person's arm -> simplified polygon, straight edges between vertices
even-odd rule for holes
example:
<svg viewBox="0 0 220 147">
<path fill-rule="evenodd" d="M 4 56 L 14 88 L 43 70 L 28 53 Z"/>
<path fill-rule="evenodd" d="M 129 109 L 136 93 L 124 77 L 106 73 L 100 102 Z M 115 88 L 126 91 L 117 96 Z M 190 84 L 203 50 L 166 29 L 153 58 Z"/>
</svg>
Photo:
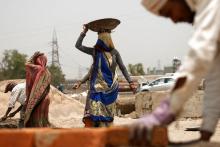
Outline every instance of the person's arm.
<svg viewBox="0 0 220 147">
<path fill-rule="evenodd" d="M 174 121 L 177 115 L 179 115 L 186 101 L 191 97 L 193 93 L 197 88 L 202 79 L 207 75 L 215 60 L 217 56 L 220 56 L 219 46 L 218 45 L 220 29 L 220 11 L 219 7 L 220 5 L 219 1 L 210 1 L 211 5 L 205 7 L 209 10 L 203 10 L 195 19 L 194 26 L 195 24 L 195 31 L 193 36 L 189 43 L 191 49 L 177 73 L 178 77 L 174 87 L 170 94 L 169 98 L 164 100 L 151 114 L 145 116 L 137 121 L 131 128 L 131 142 L 137 140 L 141 140 L 140 136 L 144 136 L 147 132 L 155 126 L 162 125 L 167 125 Z M 217 117 L 215 116 L 208 120 L 206 122 L 205 131 L 213 132 L 219 118 L 219 114 Z M 209 115 L 215 115 L 214 113 Z M 211 132 L 208 136 L 210 137 Z M 200 138 L 203 140 L 203 137 Z"/>
<path fill-rule="evenodd" d="M 207 7 L 208 10 L 203 10 L 195 19 L 195 31 L 189 43 L 191 49 L 184 61 L 177 74 L 179 74 L 177 81 L 171 93 L 170 106 L 171 104 L 171 112 L 176 113 L 174 114 L 179 114 L 182 109 L 184 103 L 191 97 L 193 93 L 197 88 L 202 79 L 206 76 L 212 66 L 213 62 L 220 53 L 218 43 L 220 36 L 219 37 L 220 31 L 220 11 L 219 2 L 214 2 L 213 4 L 210 0 L 210 4 Z"/>
<path fill-rule="evenodd" d="M 9 117 L 13 117 L 19 112 L 20 112 L 23 106 L 24 105 L 20 105 L 16 110 L 8 115 Z"/>
<path fill-rule="evenodd" d="M 78 81 L 75 85 L 74 83 L 73 89 L 77 89 L 82 85 L 80 84 L 84 84 L 87 80 L 88 82 L 91 72 L 91 68 L 88 73 L 81 79 L 83 80 Z"/>
<path fill-rule="evenodd" d="M 1 119 L 1 121 L 3 121 L 7 119 L 8 115 L 14 107 L 17 99 L 20 93 L 19 91 L 15 90 L 13 92 L 13 89 L 9 99 L 9 103 L 8 108 L 5 114 Z"/>
<path fill-rule="evenodd" d="M 191 49 L 185 58 L 182 64 L 176 74 L 177 75 L 177 79 L 173 89 L 172 90 L 169 97 L 161 108 L 164 108 L 163 111 L 158 112 L 155 116 L 153 112 L 153 114 L 159 122 L 161 124 L 165 124 L 162 122 L 167 122 L 166 125 L 172 122 L 166 120 L 172 120 L 168 117 L 178 116 L 180 113 L 185 103 L 193 94 L 197 90 L 198 86 L 201 81 L 208 73 L 214 62 L 216 58 L 220 53 L 218 44 L 220 29 L 220 10 L 219 6 L 220 6 L 219 2 L 213 2 L 217 4 L 214 4 L 210 1 L 211 5 L 207 6 L 208 10 L 203 10 L 195 19 L 194 26 L 195 24 L 195 30 L 193 35 L 190 41 L 189 40 L 189 45 Z M 165 115 L 167 117 L 161 117 Z"/>
<path fill-rule="evenodd" d="M 210 1 L 208 6 L 205 7 L 209 10 L 203 10 L 200 15 L 196 18 L 195 27 L 195 31 L 193 36 L 189 43 L 191 49 L 188 55 L 185 59 L 183 64 L 180 68 L 179 73 L 180 75 L 173 90 L 171 94 L 169 111 L 177 116 L 181 112 L 182 108 L 187 100 L 189 99 L 197 88 L 202 79 L 209 73 L 214 64 L 216 67 L 216 58 L 220 56 L 219 44 L 220 34 L 220 1 Z M 214 132 L 218 122 L 219 118 L 219 106 L 214 104 L 218 104 L 220 99 L 216 98 L 214 101 L 210 98 L 210 102 L 205 101 L 203 109 L 204 109 L 203 121 L 201 127 L 201 140 L 209 140 Z"/>
<path fill-rule="evenodd" d="M 80 80 L 81 84 L 83 84 L 87 81 L 89 80 L 90 75 L 90 71 Z"/>
<path fill-rule="evenodd" d="M 90 55 L 94 55 L 93 54 L 94 49 L 92 48 L 87 47 L 82 45 L 83 40 L 85 37 L 88 30 L 88 29 L 84 24 L 83 32 L 82 32 L 77 40 L 76 44 L 75 45 L 76 48 L 85 53 Z"/>
<path fill-rule="evenodd" d="M 123 62 L 119 52 L 116 50 L 115 49 L 116 53 L 116 61 L 118 65 L 124 76 L 128 82 L 129 83 L 133 82 L 132 81 L 128 72 Z"/>
<path fill-rule="evenodd" d="M 5 121 L 7 119 L 8 115 L 12 109 L 12 107 L 8 107 L 8 108 L 5 114 L 0 120 L 1 121 Z"/>
<path fill-rule="evenodd" d="M 130 87 L 134 94 L 136 93 L 136 88 L 133 81 L 132 81 L 130 76 L 123 62 L 119 52 L 116 50 L 115 49 L 116 53 L 116 61 L 118 65 L 124 76 L 128 82 Z"/>
<path fill-rule="evenodd" d="M 185 58 L 182 64 L 176 74 L 177 75 L 177 79 L 173 89 L 172 90 L 169 97 L 164 104 L 160 107 L 165 109 L 159 113 L 157 113 L 157 121 L 160 116 L 171 116 L 171 117 L 179 115 L 185 103 L 193 94 L 197 90 L 198 86 L 201 81 L 207 74 L 212 66 L 214 61 L 219 54 L 220 53 L 218 45 L 218 41 L 220 37 L 219 35 L 220 31 L 220 13 L 219 4 L 211 4 L 213 8 L 209 8 L 209 10 L 203 10 L 195 19 L 194 26 L 195 24 L 195 31 L 189 43 L 191 49 Z M 164 117 L 158 122 L 162 123 L 169 117 Z M 162 106 L 166 104 L 166 107 L 162 107 Z M 170 122 L 165 121 L 169 124 Z"/>
<path fill-rule="evenodd" d="M 14 107 L 17 100 L 21 92 L 21 91 L 17 89 L 13 89 L 10 96 L 9 101 L 9 102 L 8 108 L 5 114 L 1 119 L 3 121 L 7 119 L 8 115 Z"/>
</svg>

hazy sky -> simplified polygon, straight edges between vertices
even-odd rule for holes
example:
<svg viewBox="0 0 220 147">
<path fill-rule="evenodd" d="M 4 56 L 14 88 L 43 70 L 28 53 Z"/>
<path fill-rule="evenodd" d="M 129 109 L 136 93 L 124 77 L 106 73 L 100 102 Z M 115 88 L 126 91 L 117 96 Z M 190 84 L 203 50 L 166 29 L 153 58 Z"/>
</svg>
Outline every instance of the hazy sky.
<svg viewBox="0 0 220 147">
<path fill-rule="evenodd" d="M 54 0 L 0 0 L 0 50 L 1 54 L 0 59 L 2 56 L 2 52 L 6 49 L 17 49 L 21 52 L 29 55 L 33 54 L 36 50 L 40 50 L 48 55 L 49 61 L 51 61 L 51 45 L 53 29 L 55 28 L 57 32 L 58 41 L 60 49 L 59 51 L 62 68 L 67 78 L 73 78 L 78 77 L 78 70 L 80 66 L 83 74 L 85 73 L 85 69 L 91 65 L 92 59 L 91 57 L 77 50 L 74 46 L 77 39 L 82 29 L 82 24 L 87 23 L 93 20 L 108 17 L 117 18 L 121 20 L 121 24 L 112 35 L 116 47 L 120 52 L 125 64 L 132 63 L 134 64 L 140 62 L 144 64 L 145 68 L 150 67 L 157 66 L 159 59 L 161 63 L 161 66 L 171 64 L 171 60 L 175 57 L 182 58 L 187 53 L 188 49 L 187 43 L 192 31 L 191 25 L 185 24 L 174 25 L 170 20 L 155 16 L 147 12 L 141 5 L 139 0 Z M 95 43 L 97 38 L 97 34 L 93 32 L 88 32 L 86 39 L 85 37 L 84 45 L 89 46 L 93 46 Z"/>
</svg>

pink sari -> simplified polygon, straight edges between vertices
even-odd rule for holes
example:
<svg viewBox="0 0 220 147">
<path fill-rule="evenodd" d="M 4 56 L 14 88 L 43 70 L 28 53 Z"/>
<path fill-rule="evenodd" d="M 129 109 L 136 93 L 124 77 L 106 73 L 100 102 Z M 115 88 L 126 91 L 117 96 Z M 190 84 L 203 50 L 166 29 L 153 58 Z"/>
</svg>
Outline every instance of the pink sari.
<svg viewBox="0 0 220 147">
<path fill-rule="evenodd" d="M 24 122 L 24 126 L 27 127 L 49 127 L 50 125 L 48 118 L 49 106 L 50 101 L 48 96 L 50 89 L 51 75 L 47 68 L 46 67 L 47 60 L 46 56 L 42 55 L 36 59 L 35 63 L 27 63 L 26 66 L 26 93 L 27 97 L 26 104 L 26 108 Z"/>
</svg>

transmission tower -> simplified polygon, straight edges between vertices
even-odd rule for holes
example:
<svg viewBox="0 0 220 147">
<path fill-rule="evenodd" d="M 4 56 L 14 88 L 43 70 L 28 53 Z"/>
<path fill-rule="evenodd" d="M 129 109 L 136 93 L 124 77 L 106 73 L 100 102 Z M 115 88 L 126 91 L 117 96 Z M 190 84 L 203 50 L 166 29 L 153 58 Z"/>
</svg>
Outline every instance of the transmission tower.
<svg viewBox="0 0 220 147">
<path fill-rule="evenodd" d="M 52 43 L 52 65 L 60 67 L 59 56 L 59 51 L 58 50 L 59 48 L 57 38 L 56 31 L 55 28 L 53 32 Z"/>
<path fill-rule="evenodd" d="M 158 60 L 157 65 L 158 70 L 161 70 L 161 62 L 162 61 Z"/>
</svg>

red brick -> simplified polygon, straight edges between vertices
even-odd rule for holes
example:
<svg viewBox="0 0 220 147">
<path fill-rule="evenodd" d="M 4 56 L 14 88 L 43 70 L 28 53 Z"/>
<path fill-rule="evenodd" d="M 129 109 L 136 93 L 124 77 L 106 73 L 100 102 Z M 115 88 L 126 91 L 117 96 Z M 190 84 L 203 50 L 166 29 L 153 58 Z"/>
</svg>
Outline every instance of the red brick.
<svg viewBox="0 0 220 147">
<path fill-rule="evenodd" d="M 0 147 L 32 147 L 34 142 L 34 134 L 32 132 L 21 130 L 5 130 L 1 129 L 0 132 Z"/>
<path fill-rule="evenodd" d="M 114 147 L 119 146 L 124 146 L 128 145 L 128 138 L 129 132 L 128 128 L 112 127 L 114 128 L 101 128 L 97 129 L 91 128 L 66 129 L 34 129 L 0 130 L 0 147 L 104 147 L 107 145 Z M 155 146 L 165 147 L 168 143 L 167 130 L 164 128 L 156 128 L 151 135 L 153 135 L 151 143 L 154 147 Z"/>
</svg>

